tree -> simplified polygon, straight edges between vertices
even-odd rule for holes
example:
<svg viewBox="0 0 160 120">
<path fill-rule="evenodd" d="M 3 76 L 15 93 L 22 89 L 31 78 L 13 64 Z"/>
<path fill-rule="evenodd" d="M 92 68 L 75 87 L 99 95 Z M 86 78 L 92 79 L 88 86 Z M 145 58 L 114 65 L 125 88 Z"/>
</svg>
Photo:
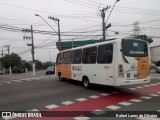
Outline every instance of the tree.
<svg viewBox="0 0 160 120">
<path fill-rule="evenodd" d="M 9 55 L 7 55 L 1 59 L 2 65 L 6 68 L 8 68 L 10 65 L 12 67 L 17 66 L 21 66 L 21 58 L 18 54 L 14 53 L 13 53 Z"/>
<path fill-rule="evenodd" d="M 46 61 L 48 62 L 44 62 L 43 65 L 44 69 L 45 69 L 50 66 L 53 66 L 55 64 L 52 62 Z"/>
<path fill-rule="evenodd" d="M 23 61 L 22 59 L 21 64 L 23 67 L 28 68 L 26 69 L 30 71 L 31 69 L 32 71 L 32 64 L 31 63 L 24 60 Z"/>
<path fill-rule="evenodd" d="M 41 61 L 37 60 L 35 60 L 36 65 L 36 69 L 43 69 L 43 63 Z"/>
</svg>

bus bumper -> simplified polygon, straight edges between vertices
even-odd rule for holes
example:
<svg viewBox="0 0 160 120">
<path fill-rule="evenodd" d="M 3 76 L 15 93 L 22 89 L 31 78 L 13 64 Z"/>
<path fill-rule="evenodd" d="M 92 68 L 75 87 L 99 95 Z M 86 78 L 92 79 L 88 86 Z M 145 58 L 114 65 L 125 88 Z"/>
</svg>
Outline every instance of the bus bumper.
<svg viewBox="0 0 160 120">
<path fill-rule="evenodd" d="M 115 86 L 119 86 L 128 85 L 132 85 L 141 84 L 145 84 L 150 83 L 151 79 L 150 76 L 144 79 L 132 80 L 121 79 L 117 79 L 115 83 L 116 83 Z"/>
</svg>

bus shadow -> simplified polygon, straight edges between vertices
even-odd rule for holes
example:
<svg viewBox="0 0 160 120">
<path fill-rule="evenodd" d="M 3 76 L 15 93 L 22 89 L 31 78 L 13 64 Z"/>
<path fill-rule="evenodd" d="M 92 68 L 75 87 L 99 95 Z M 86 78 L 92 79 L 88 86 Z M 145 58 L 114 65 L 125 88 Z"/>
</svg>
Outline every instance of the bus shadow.
<svg viewBox="0 0 160 120">
<path fill-rule="evenodd" d="M 137 93 L 127 88 L 122 86 L 120 87 L 111 86 L 107 85 L 92 84 L 91 83 L 89 89 L 84 88 L 81 81 L 69 80 L 64 80 L 60 82 L 64 82 L 75 86 L 80 88 L 93 91 L 107 93 L 119 93 L 117 92 L 122 93 L 133 94 Z"/>
</svg>

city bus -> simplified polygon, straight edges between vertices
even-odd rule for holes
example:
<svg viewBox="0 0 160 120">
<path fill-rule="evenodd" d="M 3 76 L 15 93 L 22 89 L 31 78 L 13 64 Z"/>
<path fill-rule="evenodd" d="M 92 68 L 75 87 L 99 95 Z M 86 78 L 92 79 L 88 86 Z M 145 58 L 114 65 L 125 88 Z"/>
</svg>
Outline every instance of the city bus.
<svg viewBox="0 0 160 120">
<path fill-rule="evenodd" d="M 97 84 L 113 86 L 122 86 L 127 85 L 140 84 L 149 83 L 150 81 L 149 71 L 150 65 L 150 54 L 148 44 L 147 42 L 143 40 L 126 37 L 122 38 L 115 38 L 107 40 L 103 42 L 92 44 L 87 45 L 64 50 L 60 51 L 57 55 L 56 68 L 56 79 L 59 80 L 64 80 L 64 79 L 81 81 L 83 84 L 84 88 L 89 88 L 90 84 Z"/>
</svg>

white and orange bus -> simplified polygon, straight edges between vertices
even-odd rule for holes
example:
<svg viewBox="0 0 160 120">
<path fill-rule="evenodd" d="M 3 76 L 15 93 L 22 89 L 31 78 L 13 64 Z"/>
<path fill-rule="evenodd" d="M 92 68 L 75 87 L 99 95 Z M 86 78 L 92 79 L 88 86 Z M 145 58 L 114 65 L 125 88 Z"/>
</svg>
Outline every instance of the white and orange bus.
<svg viewBox="0 0 160 120">
<path fill-rule="evenodd" d="M 90 83 L 105 85 L 116 86 L 129 85 L 136 84 L 149 83 L 150 81 L 149 71 L 150 65 L 150 54 L 147 42 L 137 39 L 127 37 L 125 38 L 120 38 L 112 39 L 99 43 L 91 44 L 66 50 L 60 51 L 57 56 L 56 69 L 56 79 L 60 80 L 65 79 L 70 79 L 80 81 L 82 81 L 84 87 L 87 88 L 90 86 Z"/>
</svg>

